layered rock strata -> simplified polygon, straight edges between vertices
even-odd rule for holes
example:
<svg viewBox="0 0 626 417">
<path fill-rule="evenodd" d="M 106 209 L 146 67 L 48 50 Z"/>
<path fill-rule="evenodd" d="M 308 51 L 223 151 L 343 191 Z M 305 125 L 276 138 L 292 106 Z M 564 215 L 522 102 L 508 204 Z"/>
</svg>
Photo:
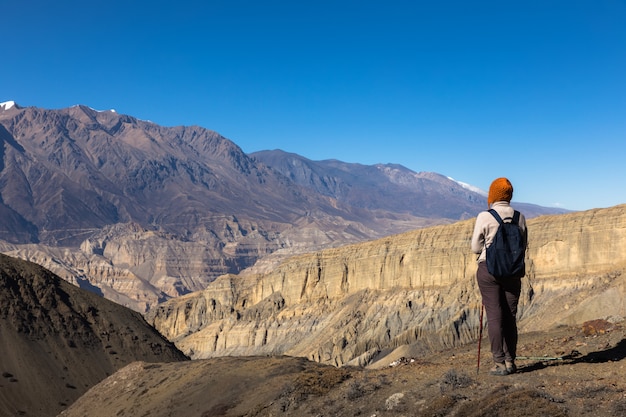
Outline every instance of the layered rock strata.
<svg viewBox="0 0 626 417">
<path fill-rule="evenodd" d="M 186 295 L 163 304 L 149 314 L 148 320 L 182 350 L 195 358 L 235 355 L 282 354 L 306 357 L 320 362 L 338 365 L 352 364 L 365 365 L 379 361 L 396 348 L 409 346 L 412 354 L 468 342 L 477 339 L 481 300 L 475 281 L 476 257 L 468 248 L 474 221 L 468 220 L 453 224 L 422 229 L 369 242 L 289 258 L 269 273 L 237 276 L 226 275 L 217 279 L 203 291 Z M 529 243 L 527 254 L 527 275 L 523 281 L 523 292 L 518 315 L 521 331 L 540 330 L 563 324 L 581 323 L 590 319 L 626 316 L 624 301 L 626 257 L 626 204 L 612 208 L 536 218 L 528 221 Z"/>
</svg>

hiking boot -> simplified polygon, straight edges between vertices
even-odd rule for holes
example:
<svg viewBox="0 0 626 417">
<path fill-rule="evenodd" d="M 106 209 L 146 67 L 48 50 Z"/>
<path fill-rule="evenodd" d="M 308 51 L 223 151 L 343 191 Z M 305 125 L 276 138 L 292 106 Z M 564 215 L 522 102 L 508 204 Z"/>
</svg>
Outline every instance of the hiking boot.
<svg viewBox="0 0 626 417">
<path fill-rule="evenodd" d="M 517 367 L 513 361 L 505 361 L 505 365 L 506 369 L 509 374 L 512 374 L 517 372 Z"/>
<path fill-rule="evenodd" d="M 490 369 L 490 374 L 492 375 L 501 376 L 505 376 L 509 374 L 509 372 L 505 364 L 506 363 L 495 363 L 494 367 Z"/>
</svg>

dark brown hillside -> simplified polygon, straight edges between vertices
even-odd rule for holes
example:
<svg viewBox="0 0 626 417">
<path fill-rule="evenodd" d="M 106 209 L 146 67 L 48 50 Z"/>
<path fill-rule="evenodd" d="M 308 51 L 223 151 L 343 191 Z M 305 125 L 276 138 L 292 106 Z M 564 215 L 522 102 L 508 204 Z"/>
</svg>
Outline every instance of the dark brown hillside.
<svg viewBox="0 0 626 417">
<path fill-rule="evenodd" d="M 141 315 L 98 296 L 73 286 L 37 265 L 0 254 L 0 371 L 2 375 L 0 382 L 0 415 L 54 416 L 73 402 L 88 389 L 132 361 L 165 362 L 187 360 L 185 356 L 144 321 Z"/>
</svg>

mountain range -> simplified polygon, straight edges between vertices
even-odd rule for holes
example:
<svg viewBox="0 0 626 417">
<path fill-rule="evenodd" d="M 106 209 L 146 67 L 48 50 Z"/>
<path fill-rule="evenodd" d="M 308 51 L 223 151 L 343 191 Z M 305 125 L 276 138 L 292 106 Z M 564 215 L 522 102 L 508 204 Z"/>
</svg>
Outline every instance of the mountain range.
<svg viewBox="0 0 626 417">
<path fill-rule="evenodd" d="M 484 194 L 438 173 L 415 172 L 396 164 L 360 165 L 333 160 L 314 161 L 278 150 L 246 154 L 235 143 L 210 130 L 196 126 L 165 127 L 112 111 L 98 111 L 82 105 L 56 110 L 26 107 L 8 101 L 0 107 L 0 251 L 42 264 L 64 278 L 142 312 L 161 301 L 203 288 L 220 275 L 239 272 L 254 266 L 256 271 L 269 269 L 286 256 L 373 239 L 431 225 L 444 224 L 473 217 L 486 206 Z M 564 210 L 517 203 L 529 218 Z"/>
<path fill-rule="evenodd" d="M 518 314 L 520 335 L 517 375 L 490 376 L 487 332 L 481 334 L 480 296 L 475 279 L 475 257 L 468 248 L 473 216 L 486 205 L 483 193 L 436 173 L 417 173 L 393 164 L 368 166 L 332 161 L 314 161 L 278 150 L 245 155 L 234 143 L 202 127 L 163 127 L 110 111 L 102 113 L 82 105 L 60 110 L 23 108 L 13 102 L 0 104 L 0 228 L 2 234 L 0 262 L 0 415 L 47 416 L 343 416 L 494 416 L 622 416 L 626 410 L 624 368 L 626 353 L 626 205 L 575 213 L 516 203 L 528 215 L 529 245 Z M 483 352 L 473 344 L 483 336 Z"/>
</svg>

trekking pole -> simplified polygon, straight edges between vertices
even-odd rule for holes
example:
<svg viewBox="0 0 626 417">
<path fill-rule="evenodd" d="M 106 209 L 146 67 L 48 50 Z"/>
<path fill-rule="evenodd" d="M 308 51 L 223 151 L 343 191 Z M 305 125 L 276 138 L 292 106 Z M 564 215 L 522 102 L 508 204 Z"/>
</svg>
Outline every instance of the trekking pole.
<svg viewBox="0 0 626 417">
<path fill-rule="evenodd" d="M 477 376 L 479 373 L 480 361 L 481 345 L 483 329 L 483 319 L 484 305 L 481 303 L 480 321 L 479 330 L 478 350 L 477 359 L 477 372 L 476 370 Z"/>
</svg>

